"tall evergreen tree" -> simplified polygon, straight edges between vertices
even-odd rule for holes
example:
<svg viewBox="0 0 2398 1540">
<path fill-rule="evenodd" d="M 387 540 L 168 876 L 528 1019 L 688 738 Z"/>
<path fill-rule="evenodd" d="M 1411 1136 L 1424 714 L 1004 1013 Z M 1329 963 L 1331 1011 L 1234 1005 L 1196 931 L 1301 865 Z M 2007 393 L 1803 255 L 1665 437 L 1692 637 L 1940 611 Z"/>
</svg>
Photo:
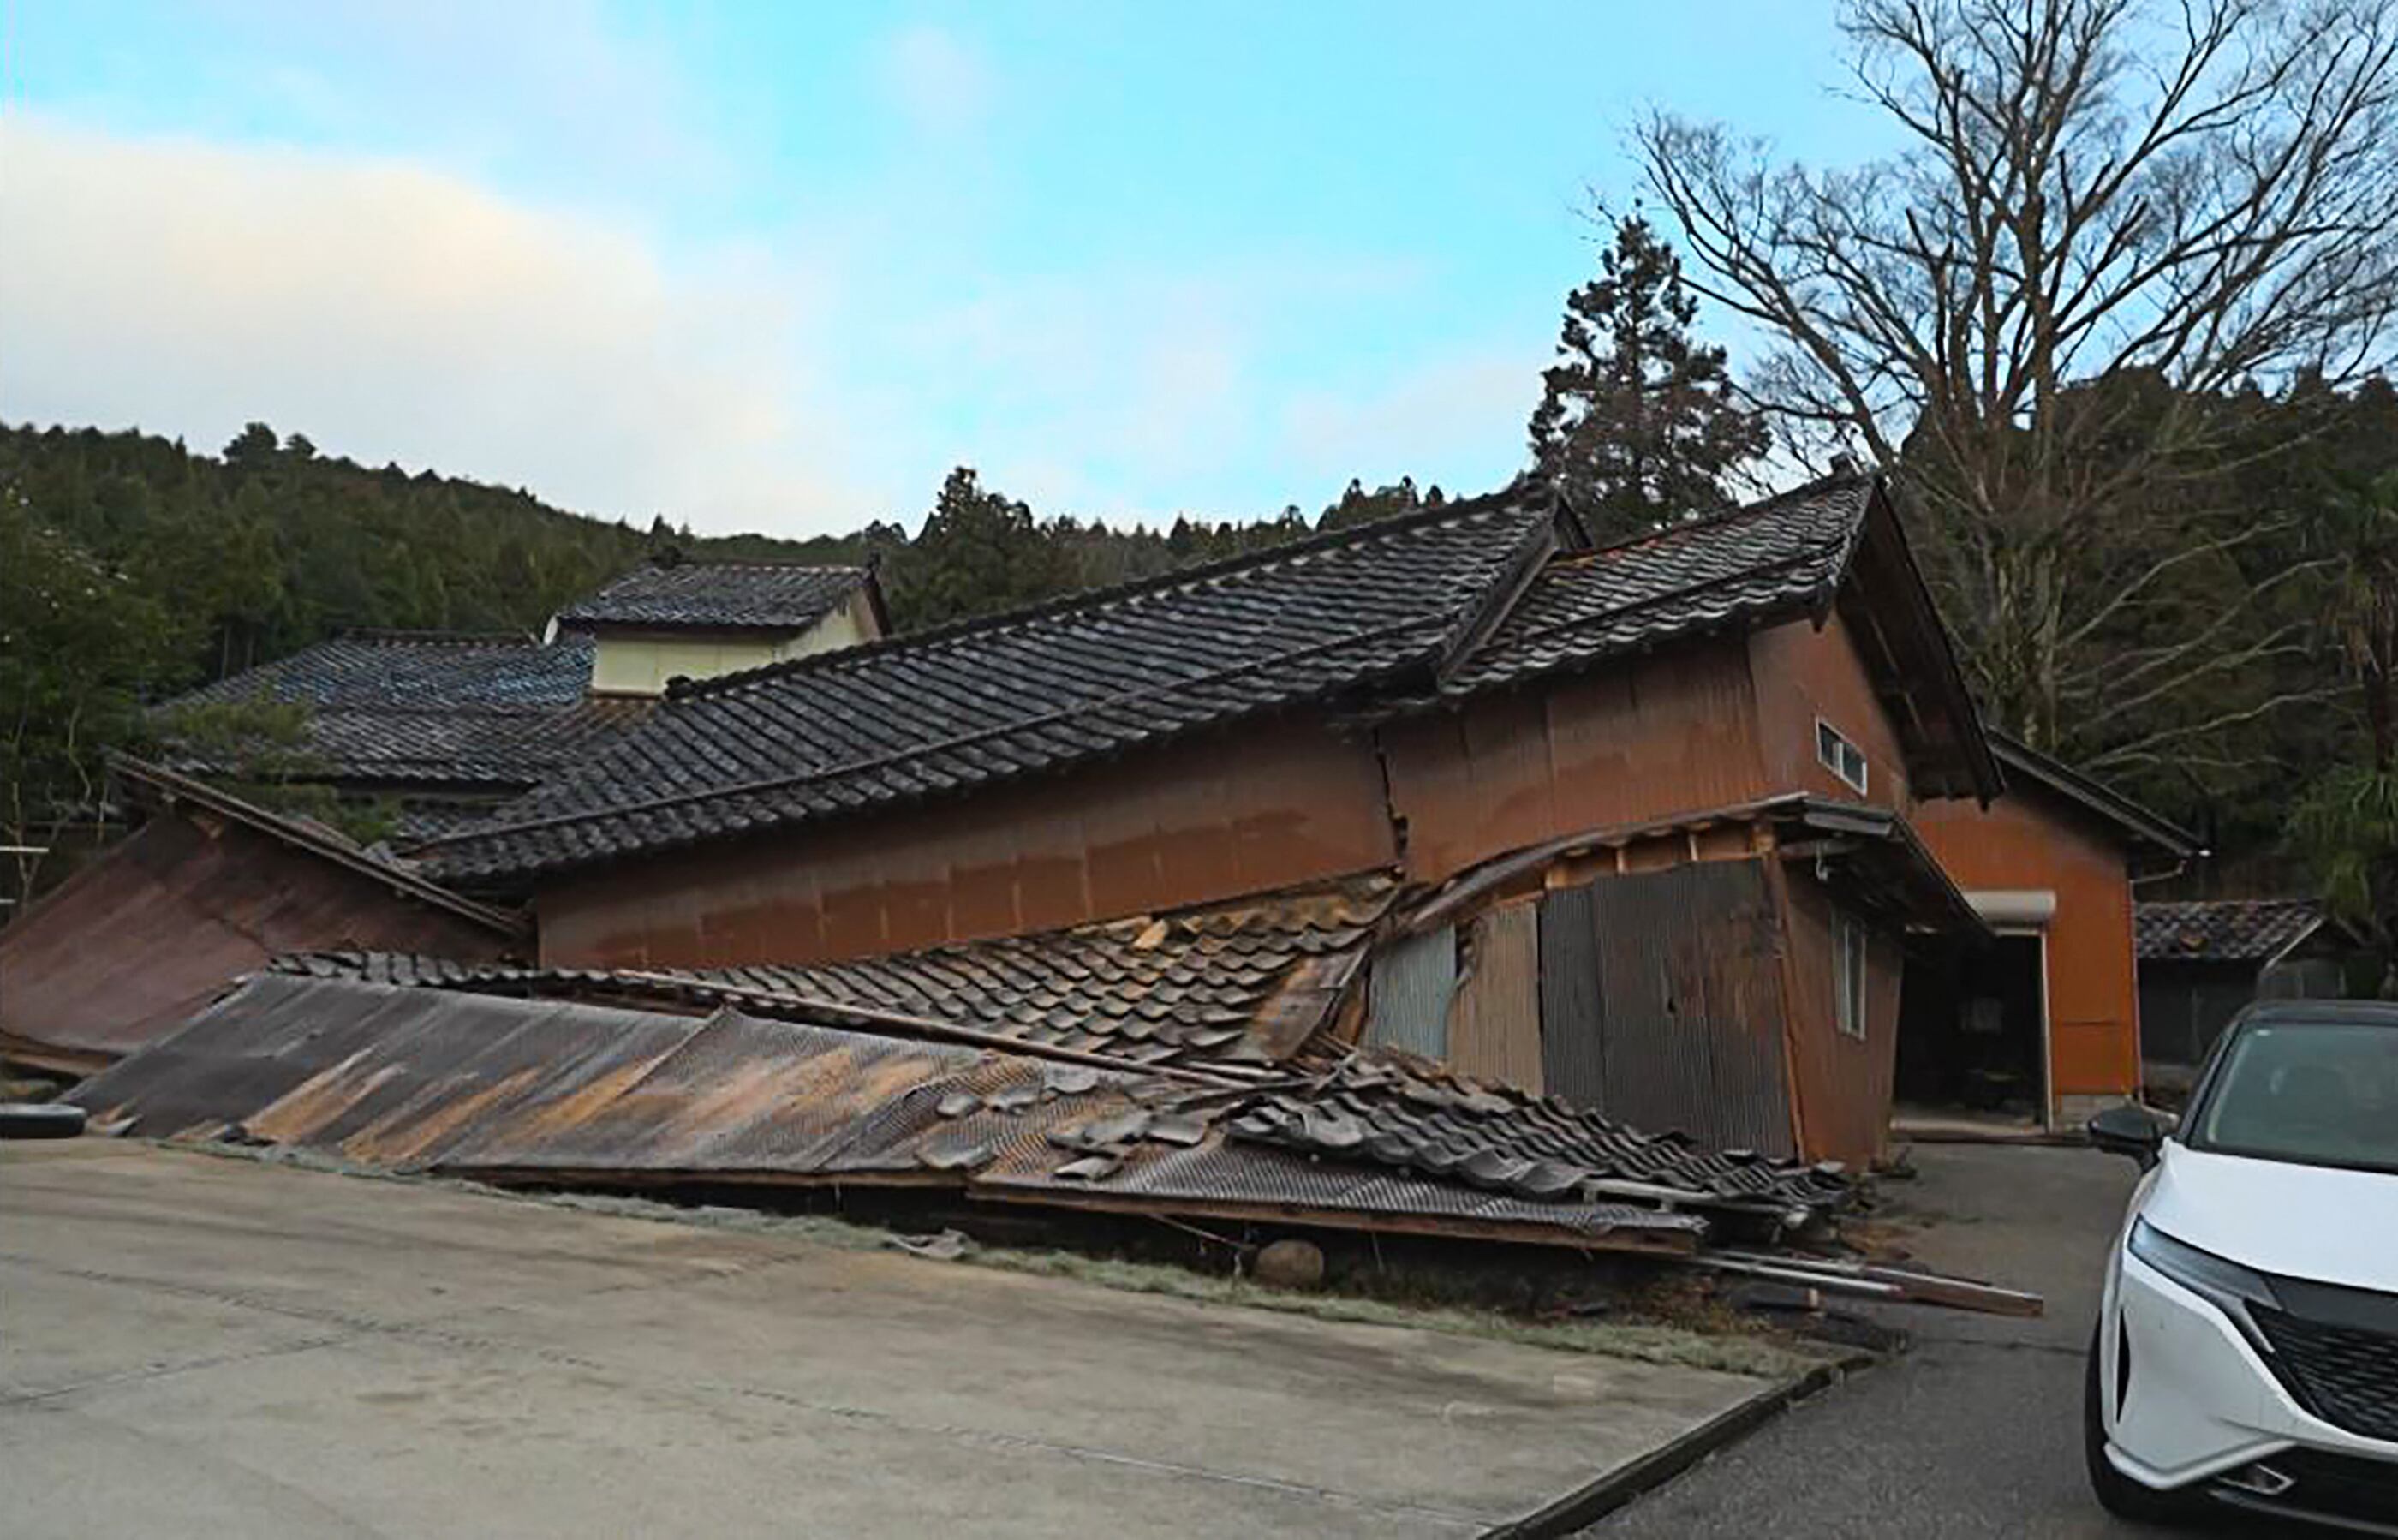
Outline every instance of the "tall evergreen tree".
<svg viewBox="0 0 2398 1540">
<path fill-rule="evenodd" d="M 1677 256 L 1637 215 L 1621 220 L 1598 277 L 1569 294 L 1555 363 L 1543 372 L 1545 391 L 1528 426 L 1533 462 L 1604 534 L 1630 534 L 1711 508 L 1729 500 L 1728 479 L 1766 452 L 1770 439 L 1761 417 L 1733 401 L 1724 348 L 1698 344 L 1691 335 L 1697 302 L 1684 283 Z"/>
<path fill-rule="evenodd" d="M 889 596 L 895 625 L 907 628 L 1008 609 L 1055 596 L 1076 588 L 1076 575 L 1064 546 L 1037 521 L 1028 505 L 982 487 L 974 468 L 959 466 L 949 474 L 920 534 L 892 572 Z"/>
</svg>

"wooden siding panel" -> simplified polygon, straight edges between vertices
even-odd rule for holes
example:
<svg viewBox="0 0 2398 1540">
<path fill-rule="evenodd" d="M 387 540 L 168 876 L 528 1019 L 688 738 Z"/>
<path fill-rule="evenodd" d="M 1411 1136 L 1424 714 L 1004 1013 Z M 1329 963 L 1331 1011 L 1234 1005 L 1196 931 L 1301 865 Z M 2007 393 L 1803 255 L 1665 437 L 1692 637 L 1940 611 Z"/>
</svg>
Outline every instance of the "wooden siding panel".
<svg viewBox="0 0 2398 1540">
<path fill-rule="evenodd" d="M 1754 632 L 1747 642 L 1757 682 L 1759 742 L 1768 776 L 1779 789 L 1805 790 L 1856 801 L 1859 793 L 1821 763 L 1816 751 L 1815 723 L 1820 716 L 1865 752 L 1868 764 L 1866 801 L 1906 812 L 1911 804 L 1900 739 L 1843 619 L 1835 615 L 1819 629 L 1804 619 Z"/>
<path fill-rule="evenodd" d="M 2134 1095 L 2139 1085 L 2138 1001 L 2128 855 L 2121 844 L 2062 799 L 2020 780 L 1986 811 L 1970 801 L 1943 800 L 1924 803 L 1914 819 L 1927 844 L 1958 885 L 1968 890 L 2043 889 L 2055 894 L 2056 907 L 2047 930 L 2052 1095 Z"/>
<path fill-rule="evenodd" d="M 1862 1169 L 1879 1158 L 1886 1141 L 1895 1073 L 1898 1005 L 1903 962 L 1900 939 L 1877 929 L 1869 937 L 1866 1036 L 1862 1041 L 1839 1031 L 1834 921 L 1838 909 L 1830 895 L 1811 878 L 1782 867 L 1775 873 L 1787 897 L 1783 904 L 1790 977 L 1785 1034 L 1801 1153 L 1812 1158 L 1837 1159 Z"/>
<path fill-rule="evenodd" d="M 543 962 L 559 966 L 678 966 L 831 961 L 1212 901 L 1397 863 L 1373 748 L 1300 722 L 1252 727 L 1211 740 L 1178 744 L 959 800 L 923 804 L 775 837 L 668 854 L 614 870 L 558 874 L 537 895 Z"/>
<path fill-rule="evenodd" d="M 1699 643 L 1469 704 L 1458 710 L 1393 724 L 1382 733 L 1394 810 L 1406 821 L 1408 875 L 1426 882 L 1444 880 L 1480 860 L 1558 835 L 1678 812 L 1704 810 L 1755 799 L 1770 791 L 1755 740 L 1756 708 L 1745 643 L 1734 639 Z"/>
<path fill-rule="evenodd" d="M 1462 1074 L 1501 1081 L 1538 1094 L 1543 1087 L 1538 914 L 1533 903 L 1517 903 L 1488 911 L 1474 922 L 1448 1027 L 1448 1062 Z"/>
</svg>

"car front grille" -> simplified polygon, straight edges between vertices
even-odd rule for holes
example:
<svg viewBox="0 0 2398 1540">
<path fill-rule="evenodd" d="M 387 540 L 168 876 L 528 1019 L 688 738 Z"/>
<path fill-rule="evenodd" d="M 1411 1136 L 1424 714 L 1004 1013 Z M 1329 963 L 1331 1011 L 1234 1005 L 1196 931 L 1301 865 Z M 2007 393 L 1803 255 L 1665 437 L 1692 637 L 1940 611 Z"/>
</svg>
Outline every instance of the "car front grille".
<svg viewBox="0 0 2398 1540">
<path fill-rule="evenodd" d="M 2363 1437 L 2398 1441 L 2398 1334 L 2310 1318 L 2290 1312 L 2254 1307 L 2251 1312 L 2273 1350 L 2270 1360 L 2277 1375 L 2306 1410 L 2331 1425 Z"/>
</svg>

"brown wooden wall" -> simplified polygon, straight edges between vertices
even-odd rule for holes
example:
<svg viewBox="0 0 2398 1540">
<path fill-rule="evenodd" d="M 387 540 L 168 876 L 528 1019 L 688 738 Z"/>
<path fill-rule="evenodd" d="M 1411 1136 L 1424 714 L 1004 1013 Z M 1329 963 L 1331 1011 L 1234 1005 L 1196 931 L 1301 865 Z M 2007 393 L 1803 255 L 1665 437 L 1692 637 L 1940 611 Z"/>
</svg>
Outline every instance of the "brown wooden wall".
<svg viewBox="0 0 2398 1540">
<path fill-rule="evenodd" d="M 1756 738 L 1756 703 L 1745 644 L 1732 638 L 1628 661 L 1593 675 L 1488 697 L 1460 710 L 1395 723 L 1383 733 L 1394 808 L 1406 822 L 1408 876 L 1437 882 L 1486 858 L 1556 836 L 1674 813 L 1701 811 L 1755 799 L 1769 790 Z"/>
<path fill-rule="evenodd" d="M 805 963 L 884 953 L 953 940 L 1012 935 L 1229 898 L 1394 864 L 1397 855 L 1371 743 L 1298 720 L 1257 725 L 1211 740 L 1172 745 L 962 799 L 915 805 L 741 844 L 710 846 L 593 874 L 567 874 L 537 897 L 543 962 L 560 966 L 691 966 L 761 962 Z"/>
<path fill-rule="evenodd" d="M 1816 750 L 1815 722 L 1820 716 L 1864 750 L 1869 764 L 1866 801 L 1906 812 L 1911 803 L 1899 740 L 1844 622 L 1835 614 L 1820 630 L 1807 621 L 1795 621 L 1752 633 L 1748 644 L 1757 688 L 1758 732 L 1768 780 L 1776 790 L 1798 790 L 1854 801 L 1859 794 L 1820 763 Z"/>
<path fill-rule="evenodd" d="M 1900 991 L 1903 967 L 1901 940 L 1877 929 L 1868 944 L 1867 1023 L 1863 1041 L 1839 1032 L 1834 954 L 1836 905 L 1831 896 L 1809 876 L 1777 861 L 1777 884 L 1783 893 L 1784 954 L 1787 985 L 1785 1033 L 1795 1113 L 1809 1156 L 1841 1160 L 1861 1170 L 1880 1156 L 1885 1142 L 1894 1085 Z"/>
<path fill-rule="evenodd" d="M 432 952 L 466 961 L 494 960 L 520 943 L 451 912 L 397 894 L 388 885 L 235 822 L 163 811 L 87 864 L 0 932 L 0 1033 L 11 1040 L 10 1056 L 65 1065 L 109 1060 L 176 1028 L 240 974 L 262 968 L 275 954 L 290 951 L 363 949 Z"/>
<path fill-rule="evenodd" d="M 1861 663 L 1836 618 L 1820 631 L 1802 619 L 1757 637 L 1715 638 L 1385 726 L 1376 737 L 1344 736 L 1300 714 L 964 797 L 556 879 L 537 896 L 544 962 L 560 966 L 653 966 L 827 961 L 1153 912 L 1400 864 L 1410 880 L 1435 884 L 1492 857 L 1574 831 L 1719 808 L 1800 789 L 1852 796 L 1814 760 L 1813 716 L 1823 709 L 1872 759 L 1876 801 L 1902 789 L 1894 735 L 1879 714 Z"/>
<path fill-rule="evenodd" d="M 2020 778 L 1986 811 L 1971 801 L 1941 800 L 1923 804 L 1914 816 L 1919 830 L 1939 861 L 1961 888 L 2049 890 L 2057 904 L 2047 932 L 2047 979 L 2051 1046 L 2051 1095 L 2131 1095 L 2140 1085 L 2135 956 L 2128 853 L 2103 828 L 2053 794 Z"/>
</svg>

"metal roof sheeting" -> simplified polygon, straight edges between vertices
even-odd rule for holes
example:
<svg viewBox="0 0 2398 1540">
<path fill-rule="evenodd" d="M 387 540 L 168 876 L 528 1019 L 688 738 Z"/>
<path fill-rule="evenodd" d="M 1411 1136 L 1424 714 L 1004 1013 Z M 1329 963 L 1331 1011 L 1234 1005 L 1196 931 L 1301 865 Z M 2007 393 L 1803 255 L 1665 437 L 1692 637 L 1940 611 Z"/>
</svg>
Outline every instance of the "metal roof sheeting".
<svg viewBox="0 0 2398 1540">
<path fill-rule="evenodd" d="M 987 1051 L 721 1012 L 706 1018 L 271 974 L 252 979 L 168 1038 L 103 1072 L 75 1092 L 99 1122 L 149 1137 L 232 1138 L 315 1149 L 374 1166 L 594 1182 L 626 1177 L 941 1182 L 986 1196 L 1434 1230 L 1572 1245 L 1688 1250 L 1707 1231 L 1705 1221 L 1554 1181 L 1559 1161 L 1586 1160 L 1590 1178 L 1634 1170 L 1655 1182 L 1689 1173 L 1699 1207 L 1759 1199 L 1820 1207 L 1845 1191 L 1805 1169 L 1691 1155 L 1683 1142 L 1596 1129 L 1452 1077 L 1373 1063 L 1343 1069 L 1325 1089 L 1200 1087 Z M 1353 1156 L 1308 1110 L 1321 1093 L 1327 1119 L 1375 1118 L 1396 1138 L 1418 1137 L 1405 1159 L 1380 1149 Z M 1510 1137 L 1558 1139 L 1570 1128 L 1538 1189 L 1519 1179 Z M 1470 1129 L 1495 1156 L 1441 1160 Z M 1274 1130 L 1294 1115 L 1317 1140 L 1312 1147 Z"/>
</svg>

